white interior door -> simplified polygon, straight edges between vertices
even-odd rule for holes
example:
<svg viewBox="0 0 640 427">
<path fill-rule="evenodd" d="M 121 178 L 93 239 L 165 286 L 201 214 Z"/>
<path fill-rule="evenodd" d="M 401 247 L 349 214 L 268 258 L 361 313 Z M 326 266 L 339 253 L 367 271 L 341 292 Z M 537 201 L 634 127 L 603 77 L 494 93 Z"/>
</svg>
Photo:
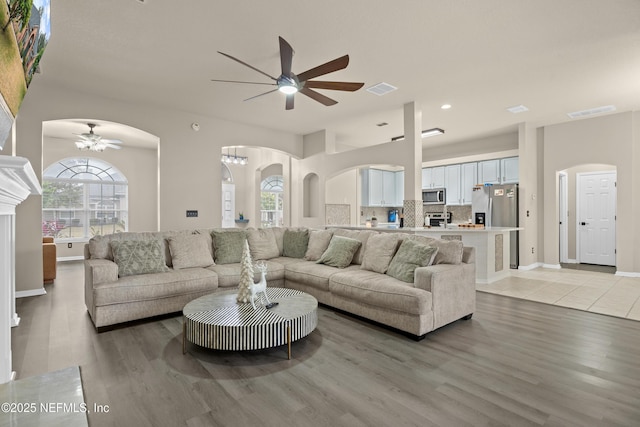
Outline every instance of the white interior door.
<svg viewBox="0 0 640 427">
<path fill-rule="evenodd" d="M 578 190 L 577 195 L 578 197 L 577 222 L 579 245 L 579 262 L 583 263 L 615 266 L 615 220 L 616 198 L 616 172 L 598 172 L 598 173 L 577 174 Z"/>
<path fill-rule="evenodd" d="M 559 176 L 559 243 L 560 263 L 568 263 L 568 205 L 567 200 L 568 196 L 567 173 L 560 173 Z"/>
</svg>

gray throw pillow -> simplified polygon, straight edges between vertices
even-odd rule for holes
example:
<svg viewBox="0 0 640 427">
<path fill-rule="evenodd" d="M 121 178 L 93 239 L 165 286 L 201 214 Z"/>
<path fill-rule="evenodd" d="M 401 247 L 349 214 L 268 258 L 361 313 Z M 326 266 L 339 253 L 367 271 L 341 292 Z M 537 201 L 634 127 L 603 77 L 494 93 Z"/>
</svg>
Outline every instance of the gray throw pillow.
<svg viewBox="0 0 640 427">
<path fill-rule="evenodd" d="M 190 235 L 180 235 L 172 236 L 167 239 L 171 255 L 172 263 L 174 269 L 179 269 L 199 267 L 207 267 L 215 264 L 208 247 L 209 243 L 207 238 L 203 235 L 199 234 L 192 234 Z"/>
<path fill-rule="evenodd" d="M 310 261 L 316 261 L 320 258 L 327 248 L 330 242 L 333 235 L 333 232 L 329 230 L 311 230 L 310 232 L 308 246 L 307 250 L 305 254 L 304 259 Z"/>
<path fill-rule="evenodd" d="M 165 263 L 164 252 L 163 246 L 159 240 L 126 240 L 124 241 L 111 241 L 110 246 L 114 257 L 114 261 L 118 266 L 118 276 L 122 277 L 141 274 L 168 272 L 169 270 Z"/>
<path fill-rule="evenodd" d="M 445 240 L 416 235 L 410 235 L 407 239 L 438 248 L 438 251 L 435 257 L 433 264 L 437 265 L 440 264 L 452 264 L 457 265 L 462 263 L 464 243 L 459 240 Z"/>
<path fill-rule="evenodd" d="M 245 240 L 246 238 L 246 232 L 239 230 L 231 230 L 219 231 L 215 230 L 211 232 L 214 248 L 214 257 L 216 264 L 225 264 L 240 263 Z"/>
<path fill-rule="evenodd" d="M 323 264 L 339 268 L 345 268 L 349 266 L 355 254 L 362 244 L 361 241 L 355 239 L 334 235 L 331 240 L 328 247 L 321 257 L 316 263 Z"/>
<path fill-rule="evenodd" d="M 415 269 L 419 267 L 424 267 L 430 265 L 433 261 L 435 255 L 438 251 L 436 247 L 427 246 L 409 239 L 405 239 L 395 255 L 392 259 L 386 274 L 399 280 L 410 283 L 414 283 L 414 277 Z"/>
<path fill-rule="evenodd" d="M 398 248 L 398 236 L 394 233 L 381 233 L 372 236 L 368 239 L 364 253 L 361 269 L 377 272 L 383 274 L 387 271 L 388 267 Z"/>
<path fill-rule="evenodd" d="M 309 230 L 290 230 L 286 229 L 284 233 L 283 240 L 283 256 L 294 258 L 303 258 L 307 250 L 309 239 Z"/>
<path fill-rule="evenodd" d="M 251 228 L 247 230 L 247 239 L 249 244 L 251 256 L 253 260 L 265 260 L 277 257 L 281 254 L 277 245 L 276 238 L 272 229 L 268 228 L 264 229 L 255 229 Z"/>
</svg>

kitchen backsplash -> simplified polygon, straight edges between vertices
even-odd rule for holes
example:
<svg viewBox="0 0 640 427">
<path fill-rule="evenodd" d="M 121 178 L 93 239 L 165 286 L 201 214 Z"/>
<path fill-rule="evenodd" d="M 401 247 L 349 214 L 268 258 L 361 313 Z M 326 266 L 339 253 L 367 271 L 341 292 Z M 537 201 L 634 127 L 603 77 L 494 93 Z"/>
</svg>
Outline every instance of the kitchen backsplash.
<svg viewBox="0 0 640 427">
<path fill-rule="evenodd" d="M 363 224 L 366 220 L 370 220 L 374 215 L 380 223 L 384 223 L 388 222 L 388 213 L 390 209 L 397 209 L 401 213 L 402 207 L 393 208 L 391 207 L 361 207 L 360 223 Z M 452 223 L 466 223 L 472 215 L 472 209 L 471 205 L 454 205 L 447 205 L 447 211 L 451 213 Z M 429 213 L 443 213 L 443 205 L 426 205 L 423 207 L 425 216 Z"/>
</svg>

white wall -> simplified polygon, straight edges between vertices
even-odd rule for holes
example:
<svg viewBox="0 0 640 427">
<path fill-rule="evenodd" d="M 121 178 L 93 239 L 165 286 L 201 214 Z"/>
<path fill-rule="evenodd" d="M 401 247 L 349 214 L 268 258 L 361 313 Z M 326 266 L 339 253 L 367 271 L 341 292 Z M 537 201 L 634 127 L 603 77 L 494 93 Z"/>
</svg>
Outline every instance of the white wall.
<svg viewBox="0 0 640 427">
<path fill-rule="evenodd" d="M 58 86 L 55 82 L 48 82 L 46 73 L 33 80 L 17 118 L 16 155 L 27 157 L 40 178 L 42 169 L 42 121 L 78 117 L 93 117 L 124 124 L 143 130 L 159 138 L 159 195 L 160 215 L 158 225 L 159 230 L 215 227 L 221 225 L 221 206 L 220 164 L 221 146 L 259 146 L 268 147 L 300 157 L 302 153 L 302 137 L 296 135 L 175 110 L 160 109 L 149 105 L 137 105 L 89 95 Z M 41 197 L 35 196 L 28 199 L 18 207 L 16 222 L 16 287 L 18 291 L 42 288 L 41 205 Z M 186 218 L 186 209 L 196 209 L 200 212 L 198 218 Z M 192 122 L 200 123 L 200 131 L 196 132 L 191 129 Z"/>
</svg>

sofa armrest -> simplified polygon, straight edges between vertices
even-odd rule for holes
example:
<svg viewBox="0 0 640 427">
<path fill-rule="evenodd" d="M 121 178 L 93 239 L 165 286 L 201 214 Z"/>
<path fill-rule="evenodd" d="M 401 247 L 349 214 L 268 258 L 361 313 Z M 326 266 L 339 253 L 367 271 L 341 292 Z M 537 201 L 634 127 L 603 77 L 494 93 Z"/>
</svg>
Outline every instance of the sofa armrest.
<svg viewBox="0 0 640 427">
<path fill-rule="evenodd" d="M 104 259 L 86 259 L 84 262 L 85 275 L 84 292 L 86 306 L 92 318 L 95 319 L 95 302 L 93 288 L 97 285 L 103 283 L 113 282 L 118 280 L 118 265 L 112 261 Z"/>
<path fill-rule="evenodd" d="M 415 271 L 414 286 L 432 293 L 432 308 L 434 315 L 434 329 L 457 320 L 474 312 L 476 292 L 475 285 L 475 263 L 463 263 L 458 265 L 442 264 L 417 268 Z"/>
</svg>

